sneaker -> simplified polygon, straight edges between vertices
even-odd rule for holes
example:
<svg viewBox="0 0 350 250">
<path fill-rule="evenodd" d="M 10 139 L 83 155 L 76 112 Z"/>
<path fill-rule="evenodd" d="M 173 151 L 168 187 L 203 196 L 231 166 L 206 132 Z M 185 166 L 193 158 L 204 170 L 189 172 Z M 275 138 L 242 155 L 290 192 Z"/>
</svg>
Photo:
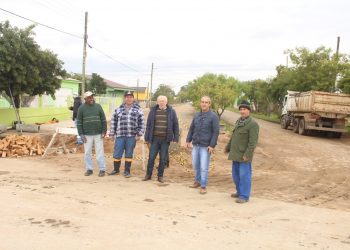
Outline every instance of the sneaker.
<svg viewBox="0 0 350 250">
<path fill-rule="evenodd" d="M 91 170 L 87 170 L 84 175 L 87 176 L 89 176 L 93 174 L 93 171 Z"/>
<path fill-rule="evenodd" d="M 191 188 L 196 188 L 200 187 L 200 182 L 199 184 L 196 180 L 192 185 L 188 186 Z"/>
<path fill-rule="evenodd" d="M 158 182 L 163 183 L 164 183 L 164 181 L 163 177 L 158 177 Z"/>
<path fill-rule="evenodd" d="M 200 190 L 200 194 L 206 194 L 207 192 L 206 188 L 204 187 L 203 189 L 203 186 Z"/>
<path fill-rule="evenodd" d="M 232 193 L 231 196 L 233 198 L 238 198 L 240 196 L 236 193 Z"/>
<path fill-rule="evenodd" d="M 236 201 L 236 203 L 245 203 L 249 201 L 241 198 L 237 198 Z"/>
<path fill-rule="evenodd" d="M 105 176 L 105 171 L 101 170 L 101 172 L 100 170 L 98 176 L 101 177 Z"/>
</svg>

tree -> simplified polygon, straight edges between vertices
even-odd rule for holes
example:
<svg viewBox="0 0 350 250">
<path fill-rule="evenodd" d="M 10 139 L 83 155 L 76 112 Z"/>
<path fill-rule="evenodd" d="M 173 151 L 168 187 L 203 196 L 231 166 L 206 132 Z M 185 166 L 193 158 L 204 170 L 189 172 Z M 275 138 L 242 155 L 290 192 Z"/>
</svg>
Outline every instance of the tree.
<svg viewBox="0 0 350 250">
<path fill-rule="evenodd" d="M 348 93 L 349 95 L 350 91 L 350 69 L 345 71 L 344 72 L 341 76 L 339 82 L 338 80 L 338 85 L 339 89 L 341 89 L 343 93 Z"/>
<path fill-rule="evenodd" d="M 154 94 L 152 96 L 152 100 L 155 101 L 157 100 L 158 96 L 163 95 L 167 97 L 168 98 L 168 102 L 171 103 L 174 101 L 175 93 L 173 89 L 168 85 L 164 84 L 161 84 L 156 90 Z"/>
<path fill-rule="evenodd" d="M 93 90 L 95 94 L 105 94 L 106 92 L 107 85 L 103 78 L 99 75 L 95 73 L 92 73 L 92 75 L 91 79 L 87 84 L 87 89 L 92 90 Z"/>
<path fill-rule="evenodd" d="M 186 102 L 190 100 L 188 96 L 188 85 L 184 85 L 186 86 L 182 86 L 180 89 L 180 90 L 177 95 L 177 100 L 180 102 Z"/>
<path fill-rule="evenodd" d="M 334 91 L 334 86 L 337 75 L 343 75 L 350 67 L 349 60 L 349 56 L 345 54 L 341 54 L 338 56 L 333 53 L 331 49 L 321 46 L 313 52 L 308 49 L 303 47 L 292 50 L 288 50 L 285 52 L 289 54 L 292 64 L 292 66 L 288 68 L 281 65 L 277 67 L 277 76 L 274 80 L 275 83 L 282 85 L 280 81 L 285 83 L 283 85 L 294 91 L 308 91 L 312 90 L 325 91 L 329 92 Z M 284 82 L 287 80 L 288 78 L 288 82 Z"/>
<path fill-rule="evenodd" d="M 202 76 L 195 79 L 189 83 L 187 88 L 188 94 L 188 98 L 193 102 L 195 106 L 199 106 L 200 100 L 202 96 L 209 96 L 212 102 L 211 107 L 218 115 L 220 119 L 226 108 L 232 105 L 238 95 L 237 86 L 239 82 L 235 78 L 226 76 L 221 74 L 219 75 L 208 73 Z"/>
<path fill-rule="evenodd" d="M 243 95 L 241 98 L 242 99 L 248 100 L 251 104 L 254 110 L 254 111 L 261 112 L 265 112 L 270 113 L 270 108 L 272 105 L 271 84 L 267 81 L 259 79 L 257 80 L 249 81 L 241 83 L 239 87 Z"/>
<path fill-rule="evenodd" d="M 8 21 L 0 24 L 0 91 L 4 91 L 9 96 L 13 95 L 16 109 L 20 108 L 20 96 L 23 94 L 27 94 L 31 96 L 40 95 L 45 93 L 49 94 L 54 98 L 55 90 L 60 87 L 60 81 L 59 77 L 64 77 L 66 72 L 62 68 L 63 62 L 59 60 L 55 54 L 48 50 L 41 50 L 39 45 L 35 41 L 33 37 L 35 35 L 33 31 L 35 26 L 32 25 L 24 29 L 20 29 L 16 27 L 12 27 Z"/>
</svg>

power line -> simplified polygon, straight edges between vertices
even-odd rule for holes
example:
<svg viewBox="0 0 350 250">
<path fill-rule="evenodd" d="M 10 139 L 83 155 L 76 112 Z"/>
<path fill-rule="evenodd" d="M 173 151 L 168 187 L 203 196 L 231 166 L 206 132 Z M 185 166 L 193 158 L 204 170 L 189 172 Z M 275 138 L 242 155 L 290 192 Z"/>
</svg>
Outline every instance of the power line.
<svg viewBox="0 0 350 250">
<path fill-rule="evenodd" d="M 26 20 L 41 26 L 63 33 L 79 39 L 83 39 L 83 37 L 78 35 L 73 34 L 59 29 L 52 27 L 48 25 L 44 24 L 41 23 L 28 18 L 24 17 L 20 15 L 4 9 L 2 8 L 0 8 L 2 11 L 18 17 Z"/>
<path fill-rule="evenodd" d="M 51 11 L 52 12 L 65 18 L 68 18 L 78 20 L 82 22 L 83 24 L 84 20 L 81 15 L 79 15 L 70 9 L 70 7 L 65 7 L 64 11 L 62 10 L 62 6 L 64 9 L 64 7 L 61 0 L 60 4 L 56 4 L 55 2 L 47 3 L 45 1 L 43 2 L 39 0 L 34 0 L 37 4 Z"/>
<path fill-rule="evenodd" d="M 96 51 L 110 59 L 122 65 L 127 68 L 128 68 L 133 71 L 138 73 L 142 73 L 141 72 L 130 66 L 114 58 L 101 50 L 97 48 L 92 46 L 88 43 L 89 48 L 95 49 Z"/>
<path fill-rule="evenodd" d="M 33 20 L 20 15 L 4 9 L 0 7 L 0 11 L 1 9 L 2 11 L 31 22 L 42 26 L 53 30 L 64 34 L 72 36 L 79 39 L 84 39 L 84 37 L 80 36 L 64 31 L 39 22 Z M 94 49 L 101 54 L 110 59 L 137 73 L 141 74 L 141 72 L 130 66 L 116 59 L 99 49 L 90 45 L 88 42 L 87 44 L 89 47 L 90 48 Z"/>
</svg>

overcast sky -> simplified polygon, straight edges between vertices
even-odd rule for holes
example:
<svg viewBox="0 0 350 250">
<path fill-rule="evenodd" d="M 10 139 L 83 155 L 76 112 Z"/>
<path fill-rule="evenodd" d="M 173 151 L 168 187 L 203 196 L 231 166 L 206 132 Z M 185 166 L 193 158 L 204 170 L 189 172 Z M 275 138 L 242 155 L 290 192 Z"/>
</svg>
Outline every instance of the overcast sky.
<svg viewBox="0 0 350 250">
<path fill-rule="evenodd" d="M 151 62 L 154 62 L 154 87 L 163 84 L 171 85 L 177 92 L 182 85 L 207 72 L 222 73 L 243 80 L 264 79 L 275 76 L 275 66 L 286 63 L 285 50 L 303 46 L 314 49 L 322 45 L 335 49 L 337 36 L 341 36 L 340 51 L 344 53 L 350 53 L 350 1 L 342 0 L 259 0 L 244 1 L 226 0 L 135 0 L 113 1 L 25 0 L 1 0 L 0 7 L 4 9 L 53 27 L 82 37 L 84 29 L 84 12 L 88 11 L 88 42 L 94 48 L 88 48 L 86 73 L 99 73 L 103 77 L 127 85 L 136 86 L 136 81 L 140 78 L 140 85 L 146 86 L 150 79 Z M 62 60 L 67 71 L 82 73 L 82 58 L 83 40 L 42 27 L 36 26 L 36 40 L 42 48 L 51 49 Z M 11 24 L 22 28 L 32 24 L 0 10 L 0 21 L 10 20 Z M 97 51 L 102 51 L 115 59 L 114 61 Z"/>
</svg>

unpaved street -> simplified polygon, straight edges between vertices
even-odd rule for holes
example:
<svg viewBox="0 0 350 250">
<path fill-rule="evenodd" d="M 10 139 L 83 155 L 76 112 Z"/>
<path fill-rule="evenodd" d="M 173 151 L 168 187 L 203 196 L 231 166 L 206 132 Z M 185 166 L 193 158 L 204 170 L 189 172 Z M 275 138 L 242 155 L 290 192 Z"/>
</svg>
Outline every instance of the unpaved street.
<svg viewBox="0 0 350 250">
<path fill-rule="evenodd" d="M 302 136 L 294 133 L 290 130 L 281 129 L 279 125 L 269 122 L 258 120 L 260 127 L 260 135 L 256 158 L 254 161 L 254 192 L 257 196 L 270 199 L 275 199 L 294 202 L 298 203 L 344 210 L 350 211 L 350 138 L 332 139 L 316 135 L 312 136 Z M 232 123 L 239 117 L 235 112 L 226 111 L 223 115 L 223 119 Z"/>
<path fill-rule="evenodd" d="M 76 154 L 51 154 L 46 160 L 37 157 L 0 159 L 0 198 L 2 202 L 0 209 L 0 249 L 177 249 L 239 249 L 348 249 L 350 245 L 349 167 L 350 163 L 349 148 L 349 138 L 338 140 L 319 137 L 305 137 L 280 129 L 279 125 L 259 121 L 261 132 L 259 143 L 253 164 L 253 194 L 250 202 L 246 204 L 237 204 L 229 197 L 233 189 L 230 170 L 230 163 L 222 152 L 229 136 L 222 133 L 210 168 L 208 194 L 203 196 L 196 191 L 187 187 L 193 180 L 190 162 L 190 151 L 176 146 L 171 153 L 170 167 L 165 174 L 165 184 L 159 185 L 157 181 L 145 182 L 140 181 L 145 173 L 142 169 L 142 142 L 137 144 L 132 171 L 133 176 L 130 180 L 119 176 L 97 178 L 97 168 L 91 177 L 84 177 L 82 147 L 78 147 Z M 194 111 L 190 105 L 176 105 L 183 133 L 182 144 Z M 105 140 L 106 155 L 109 171 L 112 166 L 113 141 Z M 224 120 L 235 121 L 238 117 L 236 113 L 225 112 Z M 74 138 L 67 138 L 67 146 L 75 147 Z"/>
</svg>

